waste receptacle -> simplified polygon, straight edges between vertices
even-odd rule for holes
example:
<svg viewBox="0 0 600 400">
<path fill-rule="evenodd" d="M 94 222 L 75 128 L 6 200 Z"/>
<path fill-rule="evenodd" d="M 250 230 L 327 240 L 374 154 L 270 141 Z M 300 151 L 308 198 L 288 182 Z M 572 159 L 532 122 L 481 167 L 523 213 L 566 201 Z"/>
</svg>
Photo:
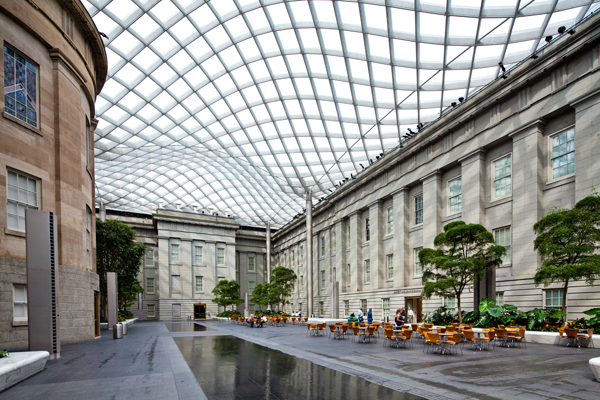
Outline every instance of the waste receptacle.
<svg viewBox="0 0 600 400">
<path fill-rule="evenodd" d="M 123 325 L 119 323 L 115 325 L 113 325 L 113 339 L 122 339 L 123 337 Z"/>
<path fill-rule="evenodd" d="M 122 324 L 123 330 L 123 335 L 127 335 L 128 333 L 128 324 Z"/>
</svg>

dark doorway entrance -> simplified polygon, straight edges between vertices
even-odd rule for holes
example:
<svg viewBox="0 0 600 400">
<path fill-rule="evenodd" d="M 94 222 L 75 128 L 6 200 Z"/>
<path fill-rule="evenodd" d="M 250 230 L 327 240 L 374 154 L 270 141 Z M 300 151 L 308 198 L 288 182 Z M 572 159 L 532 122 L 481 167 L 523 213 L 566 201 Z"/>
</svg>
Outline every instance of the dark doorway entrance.
<svg viewBox="0 0 600 400">
<path fill-rule="evenodd" d="M 201 304 L 195 304 L 194 307 L 194 318 L 195 320 L 202 319 L 206 319 L 206 306 L 207 305 L 199 303 Z"/>
<path fill-rule="evenodd" d="M 99 313 L 100 309 L 99 302 L 99 294 L 98 292 L 94 292 L 94 317 L 95 335 L 96 337 L 100 336 L 100 320 Z"/>
<path fill-rule="evenodd" d="M 405 300 L 405 315 L 408 316 L 408 311 L 409 307 L 412 309 L 415 314 L 416 318 L 416 321 L 412 321 L 412 323 L 420 323 L 422 320 L 422 298 L 420 297 L 406 297 Z"/>
</svg>

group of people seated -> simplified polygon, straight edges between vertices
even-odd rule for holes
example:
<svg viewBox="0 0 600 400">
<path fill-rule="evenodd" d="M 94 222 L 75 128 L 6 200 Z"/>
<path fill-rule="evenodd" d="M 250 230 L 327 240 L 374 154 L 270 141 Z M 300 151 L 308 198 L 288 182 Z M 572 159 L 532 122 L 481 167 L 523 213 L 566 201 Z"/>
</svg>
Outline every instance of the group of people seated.
<svg viewBox="0 0 600 400">
<path fill-rule="evenodd" d="M 252 328 L 256 322 L 257 326 L 262 328 L 267 320 L 267 319 L 263 314 L 259 314 L 253 317 L 252 316 L 248 317 L 246 321 L 250 326 Z"/>
<path fill-rule="evenodd" d="M 395 322 L 397 326 L 402 326 L 405 322 L 412 323 L 415 319 L 415 315 L 411 308 L 409 307 L 407 315 L 405 315 L 404 307 L 402 307 L 396 311 Z M 354 324 L 355 322 L 362 323 L 364 320 L 363 308 L 359 308 L 357 318 L 353 312 L 348 318 L 348 323 Z M 373 319 L 372 308 L 369 308 L 367 315 L 367 321 L 368 325 L 372 325 Z M 405 320 L 408 318 L 408 321 Z"/>
</svg>

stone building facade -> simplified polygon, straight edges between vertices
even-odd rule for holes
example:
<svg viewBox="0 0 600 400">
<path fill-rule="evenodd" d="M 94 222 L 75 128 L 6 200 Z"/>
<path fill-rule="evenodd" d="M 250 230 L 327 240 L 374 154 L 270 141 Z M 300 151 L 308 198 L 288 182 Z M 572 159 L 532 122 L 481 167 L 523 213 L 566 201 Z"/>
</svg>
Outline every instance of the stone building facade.
<svg viewBox="0 0 600 400">
<path fill-rule="evenodd" d="M 0 348 L 22 348 L 28 346 L 27 323 L 26 239 L 24 210 L 30 208 L 54 212 L 58 220 L 59 306 L 61 342 L 68 343 L 95 338 L 94 292 L 98 290 L 98 277 L 95 271 L 94 169 L 93 132 L 96 124 L 94 102 L 106 79 L 107 61 L 103 43 L 91 18 L 79 0 L 5 0 L 0 3 L 0 40 L 3 46 L 3 66 L 0 71 L 4 94 L 0 100 L 0 265 Z"/>
<path fill-rule="evenodd" d="M 242 227 L 231 218 L 220 216 L 211 216 L 198 213 L 159 209 L 152 215 L 138 215 L 108 212 L 107 218 L 119 219 L 136 229 L 136 239 L 146 244 L 147 252 L 138 279 L 142 284 L 144 291 L 141 304 L 136 302 L 130 309 L 134 314 L 144 319 L 185 320 L 194 313 L 193 304 L 205 304 L 207 313 L 213 316 L 224 310 L 212 302 L 213 297 L 212 290 L 220 280 L 237 280 L 240 284 L 240 294 L 243 299 L 246 292 L 251 293 L 255 284 L 264 283 L 266 272 L 266 241 L 265 232 L 258 229 Z M 242 312 L 245 306 L 242 302 L 237 308 Z M 251 311 L 254 307 L 251 301 L 248 305 Z"/>
<path fill-rule="evenodd" d="M 300 278 L 290 308 L 303 307 L 316 316 L 330 316 L 330 283 L 336 280 L 340 284 L 339 315 L 345 316 L 361 307 L 373 308 L 375 318 L 394 317 L 396 308 L 409 306 L 429 313 L 444 304 L 454 309 L 456 299 L 422 299 L 421 267 L 416 256 L 421 247 L 433 247 L 434 238 L 448 222 L 457 220 L 482 224 L 494 234 L 497 243 L 508 246 L 510 252 L 500 267 L 488 278 L 491 289 L 486 295 L 523 309 L 560 306 L 562 301 L 561 285 L 535 287 L 533 277 L 541 262 L 533 247 L 533 224 L 555 207 L 568 209 L 600 185 L 600 16 L 596 15 L 577 27 L 577 35 L 566 35 L 509 73 L 506 79 L 499 79 L 430 126 L 403 146 L 390 152 L 314 207 L 312 246 L 313 250 L 312 281 L 306 259 L 306 222 L 303 216 L 286 225 L 273 236 L 274 263 L 293 268 Z M 581 312 L 597 305 L 600 300 L 600 290 L 583 282 L 572 282 L 569 287 L 567 305 L 568 319 L 582 316 Z M 474 301 L 472 289 L 462 296 L 463 310 L 472 310 Z M 306 286 L 312 285 L 312 299 Z"/>
</svg>

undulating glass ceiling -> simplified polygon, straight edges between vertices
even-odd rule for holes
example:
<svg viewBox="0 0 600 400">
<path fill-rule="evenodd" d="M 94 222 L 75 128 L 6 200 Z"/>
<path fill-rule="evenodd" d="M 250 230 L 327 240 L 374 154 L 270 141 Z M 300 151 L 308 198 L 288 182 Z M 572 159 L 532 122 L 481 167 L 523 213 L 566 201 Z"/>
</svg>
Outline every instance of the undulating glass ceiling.
<svg viewBox="0 0 600 400">
<path fill-rule="evenodd" d="M 159 207 L 233 215 L 241 224 L 280 227 L 304 209 L 307 189 L 313 188 L 314 197 L 320 197 L 384 151 L 394 148 L 408 128 L 435 120 L 446 107 L 498 77 L 500 60 L 508 67 L 545 45 L 544 36 L 556 34 L 558 26 L 571 26 L 598 8 L 597 0 L 413 0 L 317 1 L 243 0 L 82 0 L 100 31 L 109 37 L 104 39 L 109 64 L 108 79 L 95 105 L 99 123 L 95 133 L 97 199 L 109 208 L 127 211 L 150 212 Z"/>
</svg>

